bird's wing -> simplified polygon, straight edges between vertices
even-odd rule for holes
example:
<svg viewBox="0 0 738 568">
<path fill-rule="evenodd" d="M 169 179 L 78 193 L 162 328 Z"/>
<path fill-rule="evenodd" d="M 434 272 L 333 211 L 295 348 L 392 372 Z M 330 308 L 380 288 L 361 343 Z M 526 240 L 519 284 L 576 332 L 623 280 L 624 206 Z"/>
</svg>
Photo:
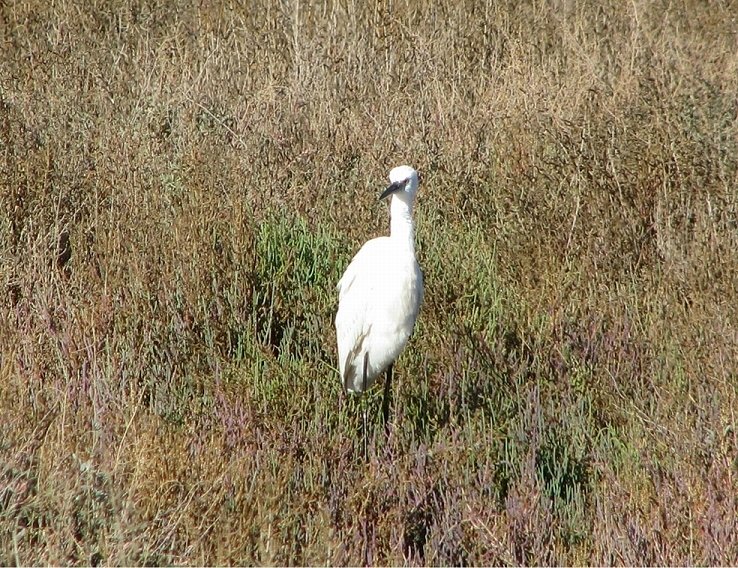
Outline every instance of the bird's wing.
<svg viewBox="0 0 738 568">
<path fill-rule="evenodd" d="M 366 242 L 353 258 L 337 285 L 337 289 L 339 293 L 339 303 L 345 295 L 356 294 L 358 289 L 361 288 L 363 295 L 373 291 L 377 284 L 381 273 L 381 265 L 383 242 L 387 237 L 380 237 Z"/>
<path fill-rule="evenodd" d="M 344 385 L 348 387 L 355 383 L 355 377 L 368 362 L 364 360 L 366 350 L 364 342 L 370 331 L 370 323 L 368 313 L 371 309 L 372 301 L 379 292 L 382 275 L 382 271 L 378 269 L 377 259 L 381 259 L 381 239 L 375 239 L 366 243 L 354 257 L 339 282 L 337 287 L 339 294 L 339 305 L 335 320 L 339 357 L 339 364 Z"/>
</svg>

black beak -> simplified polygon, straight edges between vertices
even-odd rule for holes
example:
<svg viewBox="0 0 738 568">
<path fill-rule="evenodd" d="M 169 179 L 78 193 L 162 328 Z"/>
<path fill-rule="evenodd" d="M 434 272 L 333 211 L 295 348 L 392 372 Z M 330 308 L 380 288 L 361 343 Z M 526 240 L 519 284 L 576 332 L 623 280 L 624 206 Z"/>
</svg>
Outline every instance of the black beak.
<svg viewBox="0 0 738 568">
<path fill-rule="evenodd" d="M 396 192 L 404 189 L 406 181 L 401 181 L 399 182 L 394 182 L 384 190 L 379 199 L 381 200 L 392 194 Z"/>
</svg>

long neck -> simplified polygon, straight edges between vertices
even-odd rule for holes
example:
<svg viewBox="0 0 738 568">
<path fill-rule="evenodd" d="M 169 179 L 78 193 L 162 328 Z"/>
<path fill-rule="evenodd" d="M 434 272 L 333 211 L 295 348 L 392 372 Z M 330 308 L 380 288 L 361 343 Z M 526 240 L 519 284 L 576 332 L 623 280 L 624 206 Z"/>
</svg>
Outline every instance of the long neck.
<svg viewBox="0 0 738 568">
<path fill-rule="evenodd" d="M 414 251 L 414 228 L 412 216 L 412 204 L 407 203 L 406 201 L 395 195 L 393 195 L 391 200 L 390 211 L 391 218 L 390 223 L 390 235 L 392 239 L 397 239 L 397 241 L 407 245 L 410 249 Z"/>
</svg>

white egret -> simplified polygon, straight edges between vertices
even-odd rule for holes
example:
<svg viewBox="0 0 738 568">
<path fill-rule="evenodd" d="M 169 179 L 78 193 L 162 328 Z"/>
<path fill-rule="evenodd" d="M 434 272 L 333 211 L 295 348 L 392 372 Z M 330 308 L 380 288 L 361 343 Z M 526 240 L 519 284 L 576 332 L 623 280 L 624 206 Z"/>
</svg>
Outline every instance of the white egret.
<svg viewBox="0 0 738 568">
<path fill-rule="evenodd" d="M 411 166 L 398 166 L 391 170 L 389 176 L 390 184 L 381 195 L 380 200 L 391 195 L 390 216 L 390 236 L 380 237 L 367 241 L 354 257 L 338 283 L 339 305 L 335 321 L 339 356 L 339 368 L 344 388 L 351 393 L 361 393 L 373 385 L 377 377 L 386 370 L 382 410 L 385 426 L 388 419 L 393 363 L 404 348 L 413 329 L 423 297 L 423 277 L 415 255 L 414 240 L 413 207 L 419 183 L 418 173 Z"/>
</svg>

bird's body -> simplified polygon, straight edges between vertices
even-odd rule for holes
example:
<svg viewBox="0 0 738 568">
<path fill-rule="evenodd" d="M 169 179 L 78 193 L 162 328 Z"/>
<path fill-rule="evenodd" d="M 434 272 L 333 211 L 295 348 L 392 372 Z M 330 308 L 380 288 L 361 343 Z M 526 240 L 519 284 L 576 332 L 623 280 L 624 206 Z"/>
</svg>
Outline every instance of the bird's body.
<svg viewBox="0 0 738 568">
<path fill-rule="evenodd" d="M 335 321 L 339 355 L 339 368 L 344 388 L 349 392 L 360 393 L 372 386 L 378 376 L 389 367 L 400 354 L 412 332 L 423 297 L 423 277 L 415 256 L 412 210 L 418 183 L 417 171 L 407 166 L 401 166 L 390 171 L 391 186 L 381 196 L 392 195 L 390 236 L 376 238 L 367 242 L 353 258 L 338 284 L 339 306 Z M 385 393 L 389 389 L 389 376 Z"/>
<path fill-rule="evenodd" d="M 379 237 L 366 243 L 355 256 L 339 283 L 339 309 L 336 319 L 339 355 L 339 367 L 346 390 L 359 393 L 372 386 L 376 379 L 399 355 L 411 334 L 418 312 L 422 294 L 422 276 L 414 255 L 398 251 L 391 237 Z M 363 372 L 366 358 L 366 378 Z"/>
</svg>

